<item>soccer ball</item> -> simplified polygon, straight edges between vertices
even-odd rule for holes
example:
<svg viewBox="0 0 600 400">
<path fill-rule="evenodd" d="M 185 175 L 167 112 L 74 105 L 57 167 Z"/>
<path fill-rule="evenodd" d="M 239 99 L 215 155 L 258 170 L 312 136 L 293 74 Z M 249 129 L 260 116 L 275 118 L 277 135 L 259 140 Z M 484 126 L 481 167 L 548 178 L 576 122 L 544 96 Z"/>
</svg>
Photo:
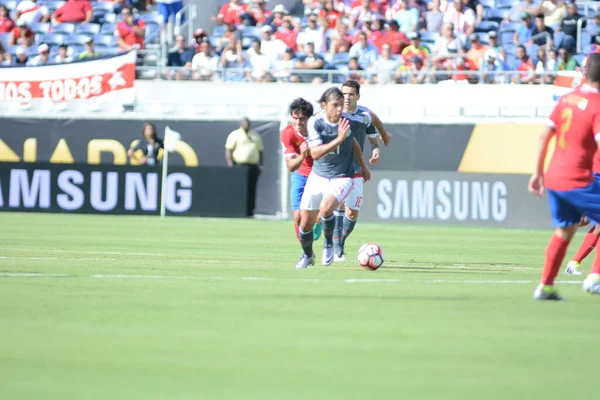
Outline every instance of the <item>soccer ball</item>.
<svg viewBox="0 0 600 400">
<path fill-rule="evenodd" d="M 370 270 L 375 270 L 382 266 L 384 262 L 384 253 L 382 249 L 376 244 L 368 243 L 360 247 L 357 258 L 360 265 L 364 268 Z"/>
</svg>

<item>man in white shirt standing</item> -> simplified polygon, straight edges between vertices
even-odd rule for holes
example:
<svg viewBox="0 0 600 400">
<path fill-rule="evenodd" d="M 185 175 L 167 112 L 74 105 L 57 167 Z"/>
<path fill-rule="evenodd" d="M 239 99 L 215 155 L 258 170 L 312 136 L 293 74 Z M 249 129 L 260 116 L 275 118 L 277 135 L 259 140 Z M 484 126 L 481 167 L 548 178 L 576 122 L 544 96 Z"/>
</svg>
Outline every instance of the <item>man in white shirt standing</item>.
<svg viewBox="0 0 600 400">
<path fill-rule="evenodd" d="M 50 15 L 49 9 L 46 6 L 37 4 L 37 0 L 23 0 L 17 5 L 15 12 L 15 20 L 18 26 L 20 21 L 29 26 L 33 23 L 42 22 L 48 22 Z"/>
<path fill-rule="evenodd" d="M 476 16 L 473 10 L 464 6 L 464 0 L 455 0 L 452 5 L 449 5 L 442 22 L 449 24 L 453 24 L 454 28 L 454 33 L 457 35 L 464 36 L 466 42 L 466 37 L 473 33 L 475 28 Z"/>
</svg>

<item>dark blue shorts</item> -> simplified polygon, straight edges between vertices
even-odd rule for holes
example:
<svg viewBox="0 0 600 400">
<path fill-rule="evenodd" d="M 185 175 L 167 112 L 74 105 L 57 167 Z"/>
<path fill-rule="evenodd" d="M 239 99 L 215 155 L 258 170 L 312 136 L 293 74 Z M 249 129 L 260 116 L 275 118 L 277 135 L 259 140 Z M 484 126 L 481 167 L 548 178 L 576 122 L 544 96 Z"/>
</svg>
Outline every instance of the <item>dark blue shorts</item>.
<svg viewBox="0 0 600 400">
<path fill-rule="evenodd" d="M 164 23 L 167 23 L 171 15 L 173 18 L 173 23 L 175 23 L 175 16 L 183 7 L 183 1 L 179 1 L 172 3 L 167 4 L 165 3 L 157 3 L 157 9 L 158 13 L 162 15 Z M 183 15 L 182 22 L 185 20 L 185 15 Z"/>
<path fill-rule="evenodd" d="M 291 178 L 291 185 L 290 189 L 291 203 L 292 210 L 299 210 L 302 197 L 306 184 L 308 177 L 302 175 L 296 172 L 293 172 Z"/>
<path fill-rule="evenodd" d="M 564 191 L 547 190 L 553 225 L 560 228 L 579 223 L 583 214 L 594 224 L 600 223 L 600 176 L 595 174 L 593 182 L 586 187 Z"/>
</svg>

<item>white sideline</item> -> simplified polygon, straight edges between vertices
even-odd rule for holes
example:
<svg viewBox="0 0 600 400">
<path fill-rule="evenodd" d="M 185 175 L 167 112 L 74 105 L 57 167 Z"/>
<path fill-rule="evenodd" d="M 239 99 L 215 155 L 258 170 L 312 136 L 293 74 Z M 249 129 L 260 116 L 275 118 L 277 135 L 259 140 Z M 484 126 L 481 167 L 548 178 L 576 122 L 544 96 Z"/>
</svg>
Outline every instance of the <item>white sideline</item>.
<svg viewBox="0 0 600 400">
<path fill-rule="evenodd" d="M 101 257 L 103 258 L 93 257 L 82 258 L 60 257 L 26 257 L 4 256 L 0 256 L 0 259 L 13 260 L 65 260 L 88 261 L 116 261 L 116 258 L 107 258 Z"/>
</svg>

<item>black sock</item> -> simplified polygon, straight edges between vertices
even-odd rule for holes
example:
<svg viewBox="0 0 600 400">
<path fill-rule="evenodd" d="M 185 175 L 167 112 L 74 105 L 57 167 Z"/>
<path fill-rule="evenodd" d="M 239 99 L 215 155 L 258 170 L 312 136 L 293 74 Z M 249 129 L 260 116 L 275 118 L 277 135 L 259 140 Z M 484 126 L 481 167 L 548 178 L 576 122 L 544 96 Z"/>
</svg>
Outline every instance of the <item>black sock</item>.
<svg viewBox="0 0 600 400">
<path fill-rule="evenodd" d="M 344 216 L 344 211 L 339 210 L 335 210 L 334 212 L 335 226 L 333 236 L 333 243 L 335 253 L 341 252 L 342 244 L 342 232 Z"/>
<path fill-rule="evenodd" d="M 312 228 L 309 232 L 305 232 L 300 229 L 299 230 L 299 240 L 304 253 L 307 257 L 311 257 L 313 254 L 313 233 Z"/>
<path fill-rule="evenodd" d="M 351 220 L 346 216 L 344 216 L 343 223 L 342 235 L 341 244 L 342 248 L 345 244 L 345 242 L 348 237 L 352 232 L 355 226 L 356 222 L 356 220 Z"/>
<path fill-rule="evenodd" d="M 335 225 L 335 221 L 333 213 L 332 215 L 331 215 L 327 217 L 321 217 L 322 224 L 324 237 L 324 246 L 332 246 L 333 244 L 333 234 Z"/>
</svg>

